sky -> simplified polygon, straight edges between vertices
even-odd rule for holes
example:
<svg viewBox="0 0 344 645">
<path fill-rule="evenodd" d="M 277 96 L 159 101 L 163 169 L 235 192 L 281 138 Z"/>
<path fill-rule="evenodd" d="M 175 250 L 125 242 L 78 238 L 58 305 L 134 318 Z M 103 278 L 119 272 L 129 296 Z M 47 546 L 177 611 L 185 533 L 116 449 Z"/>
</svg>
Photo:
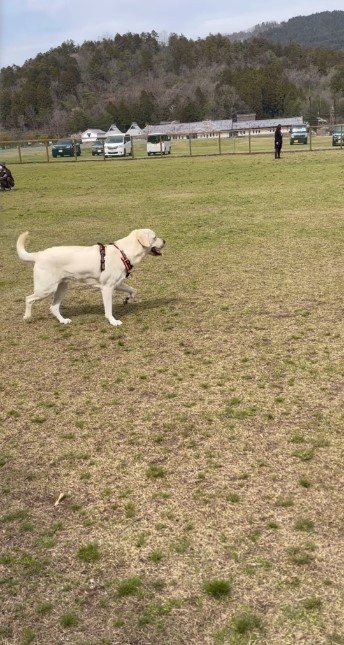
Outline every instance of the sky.
<svg viewBox="0 0 344 645">
<path fill-rule="evenodd" d="M 86 40 L 99 40 L 105 37 L 113 37 L 117 33 L 125 33 L 130 31 L 136 33 L 155 31 L 165 38 L 171 33 L 182 34 L 190 38 L 204 37 L 210 33 L 230 34 L 236 31 L 247 30 L 259 23 L 270 21 L 282 22 L 299 15 L 307 15 L 323 11 L 344 10 L 344 0 L 290 0 L 286 3 L 276 3 L 276 0 L 246 0 L 242 2 L 234 0 L 60 0 L 0 0 L 0 66 L 21 65 L 28 59 L 45 52 L 67 40 L 73 40 L 77 45 Z"/>
</svg>

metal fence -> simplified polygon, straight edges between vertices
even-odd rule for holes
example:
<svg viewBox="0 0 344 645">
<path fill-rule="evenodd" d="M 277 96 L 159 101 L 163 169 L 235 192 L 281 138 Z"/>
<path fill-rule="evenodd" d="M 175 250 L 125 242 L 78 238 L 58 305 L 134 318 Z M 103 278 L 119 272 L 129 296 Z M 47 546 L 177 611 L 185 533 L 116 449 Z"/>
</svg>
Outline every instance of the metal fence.
<svg viewBox="0 0 344 645">
<path fill-rule="evenodd" d="M 170 133 L 171 151 L 165 153 L 161 138 L 159 149 L 156 153 L 150 153 L 147 149 L 147 136 L 131 137 L 131 151 L 126 155 L 126 159 L 150 159 L 154 156 L 184 157 L 189 156 L 252 154 L 272 154 L 274 149 L 274 132 L 272 128 L 258 129 L 251 128 L 242 131 L 234 130 L 228 131 L 200 133 Z M 19 163 L 52 163 L 93 161 L 97 162 L 123 158 L 123 156 L 106 157 L 104 149 L 95 153 L 90 142 L 81 144 L 74 140 L 74 147 L 67 156 L 53 155 L 53 146 L 58 140 L 36 140 L 6 141 L 0 142 L 0 161 L 7 165 Z M 308 128 L 306 139 L 292 141 L 289 132 L 283 132 L 283 153 L 294 153 L 302 151 L 311 151 L 342 150 L 344 146 L 344 124 L 335 126 L 331 131 L 322 127 Z"/>
</svg>

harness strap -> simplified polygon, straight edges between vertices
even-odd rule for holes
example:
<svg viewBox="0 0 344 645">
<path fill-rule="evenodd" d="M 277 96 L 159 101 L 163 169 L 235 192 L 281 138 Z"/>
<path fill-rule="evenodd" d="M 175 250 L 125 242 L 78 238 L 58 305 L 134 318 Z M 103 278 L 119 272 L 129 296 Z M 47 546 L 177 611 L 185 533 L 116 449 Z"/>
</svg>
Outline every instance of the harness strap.
<svg viewBox="0 0 344 645">
<path fill-rule="evenodd" d="M 100 261 L 100 270 L 101 272 L 105 270 L 105 257 L 106 253 L 105 246 L 104 244 L 98 242 L 101 260 Z"/>
<path fill-rule="evenodd" d="M 127 279 L 129 277 L 131 272 L 133 269 L 133 267 L 130 261 L 127 257 L 125 253 L 114 243 L 110 243 L 116 248 L 120 251 L 121 255 L 121 259 L 125 267 L 126 271 L 126 275 Z"/>
</svg>

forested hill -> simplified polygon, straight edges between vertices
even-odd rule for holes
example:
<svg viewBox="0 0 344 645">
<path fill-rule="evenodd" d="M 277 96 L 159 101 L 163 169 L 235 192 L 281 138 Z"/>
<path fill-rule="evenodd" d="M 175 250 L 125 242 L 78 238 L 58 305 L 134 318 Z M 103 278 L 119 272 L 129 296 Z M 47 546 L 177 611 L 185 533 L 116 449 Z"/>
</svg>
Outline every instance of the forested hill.
<svg viewBox="0 0 344 645">
<path fill-rule="evenodd" d="M 230 118 L 238 112 L 255 112 L 258 118 L 301 115 L 315 123 L 318 116 L 327 118 L 334 104 L 337 115 L 344 119 L 344 51 L 302 47 L 294 43 L 283 45 L 260 38 L 255 38 L 242 42 L 234 42 L 227 36 L 218 34 L 195 40 L 171 33 L 167 42 L 160 42 L 157 34 L 152 32 L 139 34 L 128 33 L 96 41 L 87 41 L 79 46 L 70 41 L 26 61 L 24 65 L 2 68 L 0 73 L 1 91 L 0 97 L 1 137 L 32 131 L 53 135 L 79 131 L 91 126 L 106 129 L 114 122 L 122 129 L 127 129 L 135 119 L 142 127 L 147 123 L 177 120 L 185 122 L 212 119 Z"/>
<path fill-rule="evenodd" d="M 282 23 L 263 23 L 254 27 L 250 30 L 233 34 L 229 37 L 235 40 L 244 40 L 259 35 L 269 40 L 285 45 L 293 42 L 308 47 L 320 47 L 330 49 L 344 49 L 344 11 L 326 11 L 306 16 L 299 16 Z"/>
</svg>

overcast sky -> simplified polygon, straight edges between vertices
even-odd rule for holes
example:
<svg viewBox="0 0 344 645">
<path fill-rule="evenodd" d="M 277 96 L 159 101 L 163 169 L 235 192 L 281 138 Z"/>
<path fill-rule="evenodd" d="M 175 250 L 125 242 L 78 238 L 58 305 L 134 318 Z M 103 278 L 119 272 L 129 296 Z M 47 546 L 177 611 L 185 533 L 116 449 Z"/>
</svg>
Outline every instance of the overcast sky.
<svg viewBox="0 0 344 645">
<path fill-rule="evenodd" d="M 192 38 L 203 37 L 211 33 L 231 33 L 235 31 L 246 30 L 261 22 L 272 21 L 280 22 L 299 15 L 308 15 L 318 12 L 344 9 L 344 0 L 290 0 L 284 4 L 275 0 L 247 0 L 243 2 L 236 0 L 1 0 L 1 37 L 0 66 L 6 66 L 14 64 L 21 65 L 24 61 L 61 44 L 65 40 L 73 40 L 77 45 L 88 39 L 96 40 L 106 37 L 112 37 L 117 33 L 152 31 L 183 34 Z"/>
</svg>

